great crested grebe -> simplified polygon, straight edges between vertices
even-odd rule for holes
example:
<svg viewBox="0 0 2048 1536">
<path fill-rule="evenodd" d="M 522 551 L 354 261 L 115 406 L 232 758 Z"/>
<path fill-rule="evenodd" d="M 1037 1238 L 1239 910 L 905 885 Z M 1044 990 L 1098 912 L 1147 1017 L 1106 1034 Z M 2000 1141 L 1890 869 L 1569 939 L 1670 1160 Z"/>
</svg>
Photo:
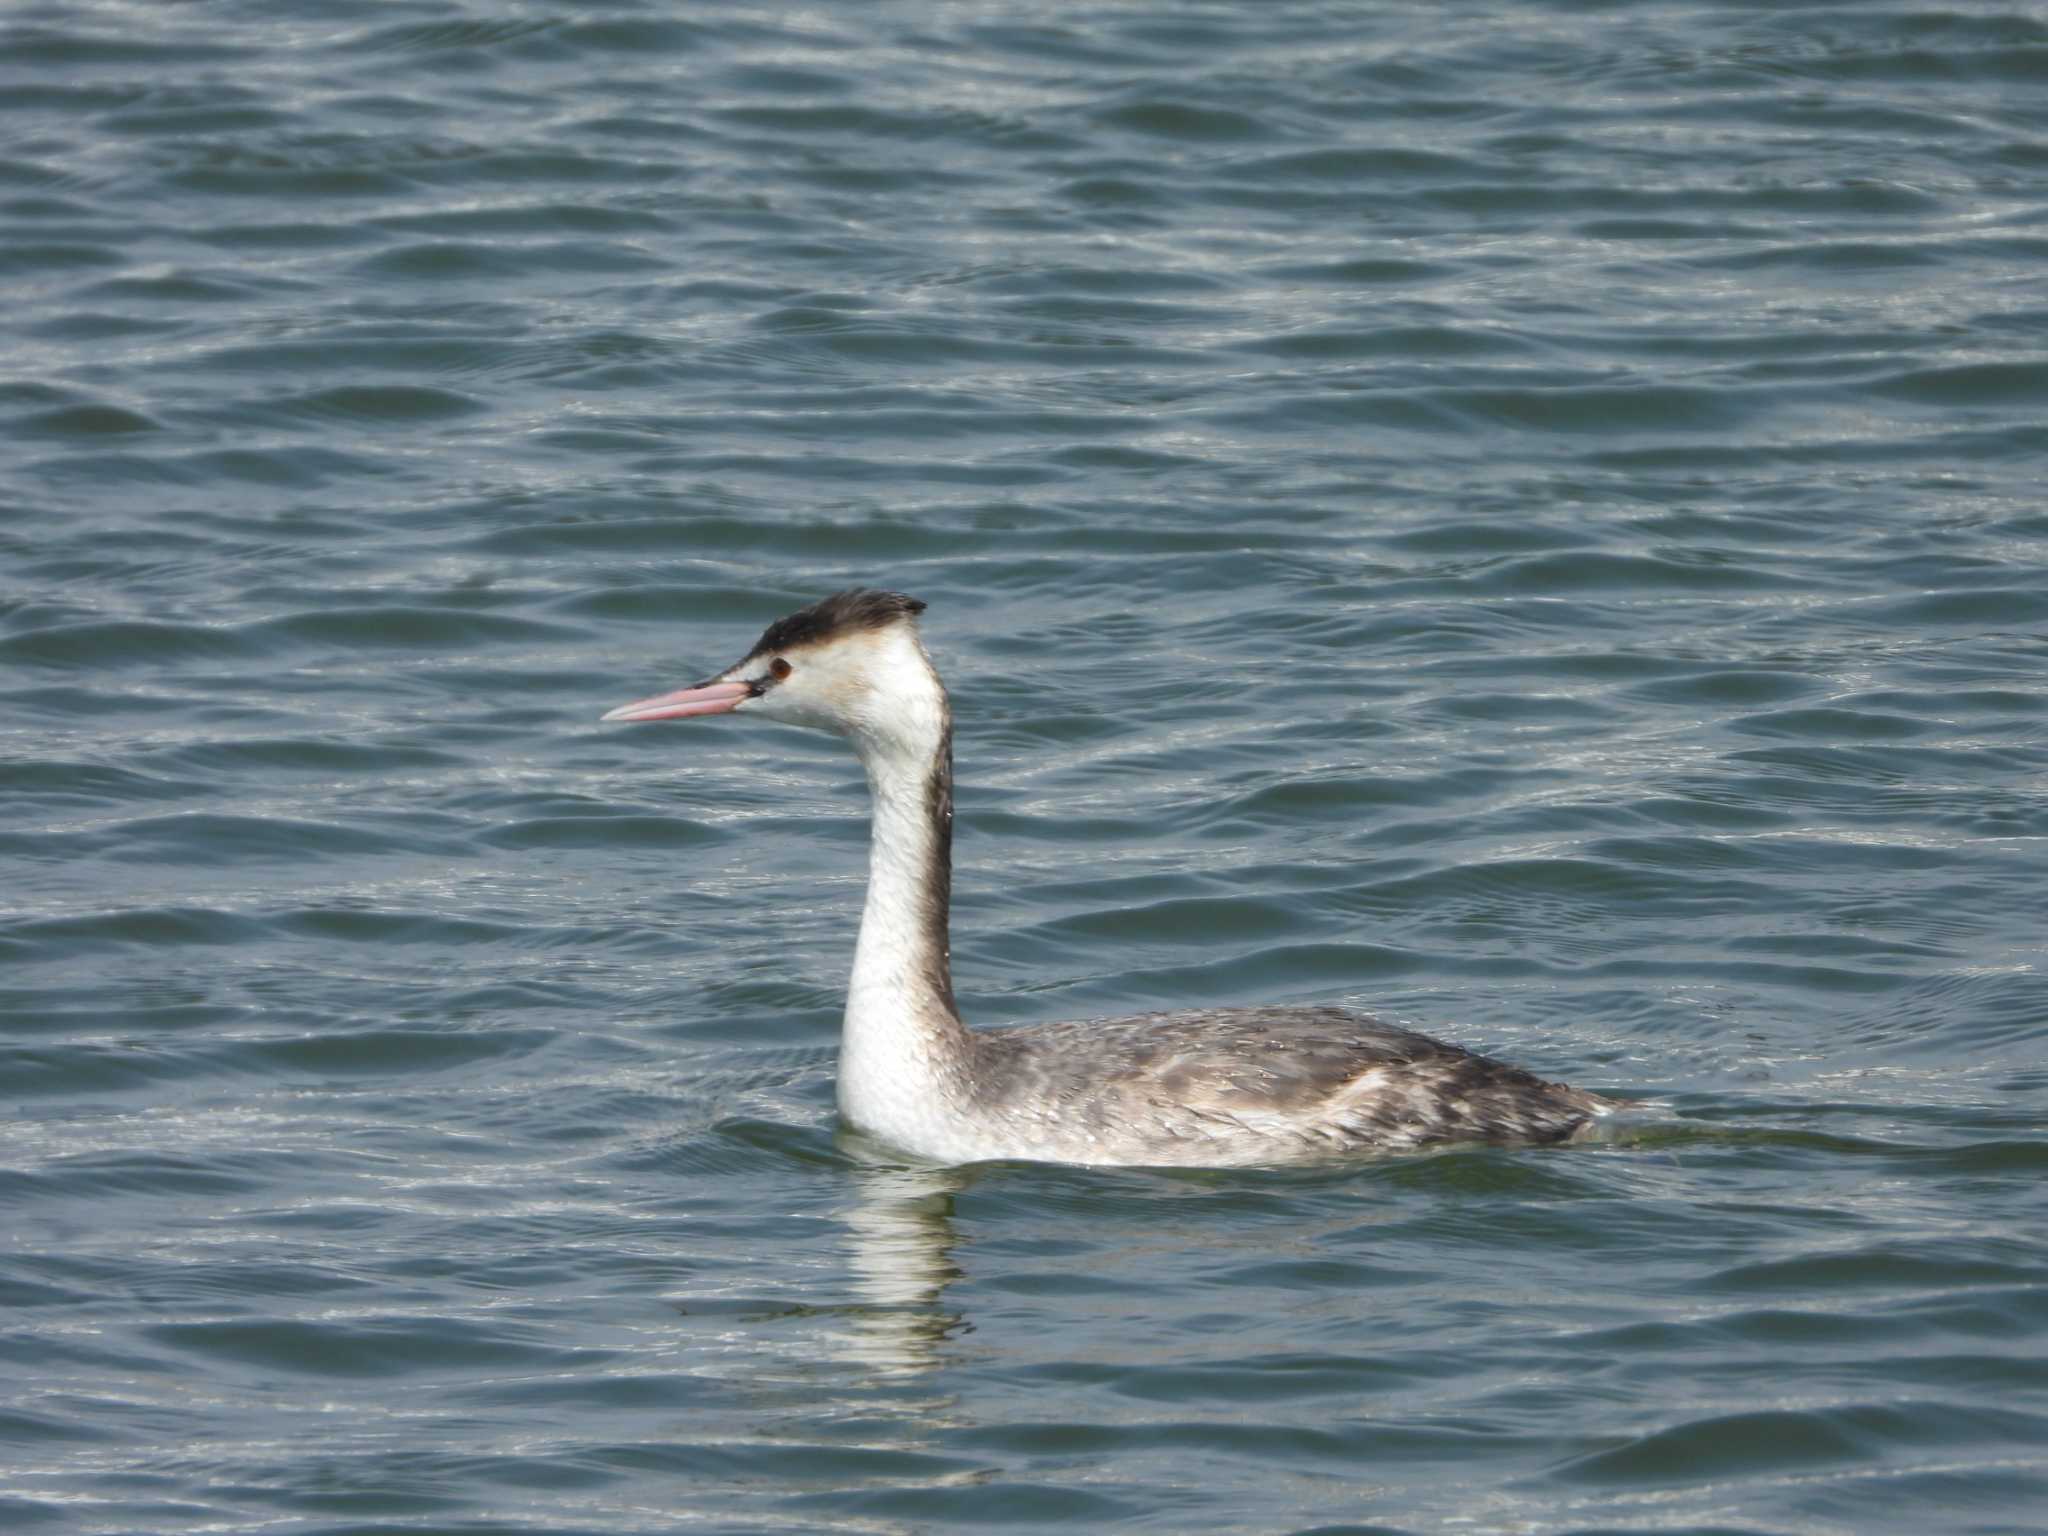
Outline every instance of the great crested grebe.
<svg viewBox="0 0 2048 1536">
<path fill-rule="evenodd" d="M 1259 1165 L 1453 1142 L 1544 1143 L 1571 1139 L 1614 1102 L 1335 1005 L 1217 1008 L 971 1032 L 961 1021 L 952 991 L 948 934 L 953 803 L 952 727 L 948 696 L 921 642 L 916 621 L 926 604 L 898 593 L 854 588 L 774 622 L 740 662 L 700 684 L 609 711 L 604 721 L 654 721 L 739 712 L 847 737 L 865 767 L 873 805 L 871 867 L 844 1018 L 837 1096 L 843 1118 L 858 1130 L 918 1157 L 948 1164 L 1011 1159 L 1094 1165 Z"/>
</svg>

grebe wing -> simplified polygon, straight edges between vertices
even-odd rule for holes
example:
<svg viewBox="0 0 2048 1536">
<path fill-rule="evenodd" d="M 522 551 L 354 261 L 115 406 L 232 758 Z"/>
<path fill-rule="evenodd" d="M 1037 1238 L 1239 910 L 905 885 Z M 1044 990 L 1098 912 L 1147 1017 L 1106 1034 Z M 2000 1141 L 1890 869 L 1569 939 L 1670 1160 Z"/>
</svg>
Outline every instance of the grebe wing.
<svg viewBox="0 0 2048 1536">
<path fill-rule="evenodd" d="M 1564 1139 L 1608 1102 L 1474 1052 L 1335 1006 L 1199 1010 L 978 1032 L 977 1067 L 991 1105 L 1037 1103 L 1086 1122 L 1149 1124 L 1172 1136 L 1210 1137 L 1223 1127 L 1301 1142 L 1303 1150 L 1362 1145 L 1397 1147 L 1449 1140 L 1544 1141 Z"/>
</svg>

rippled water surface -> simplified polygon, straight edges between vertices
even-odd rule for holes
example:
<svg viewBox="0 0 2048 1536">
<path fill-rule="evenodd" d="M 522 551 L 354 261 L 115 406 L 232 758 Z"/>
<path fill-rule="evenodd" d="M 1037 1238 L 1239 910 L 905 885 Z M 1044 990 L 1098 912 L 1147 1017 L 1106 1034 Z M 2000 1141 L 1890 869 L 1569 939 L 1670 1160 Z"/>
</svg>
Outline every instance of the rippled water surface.
<svg viewBox="0 0 2048 1536">
<path fill-rule="evenodd" d="M 2048 19 L 2002 4 L 678 4 L 23 1 L 0 17 L 0 1525 L 13 1532 L 238 1533 L 1095 1530 L 2017 1532 L 2048 1526 L 2048 146 Z M 955 695 L 961 775 L 955 956 L 963 1007 L 982 1025 L 1221 1002 L 1346 1002 L 1653 1107 L 1628 1135 L 1569 1151 L 1463 1151 L 1291 1173 L 907 1169 L 835 1132 L 835 1033 L 862 882 L 864 787 L 834 742 L 743 720 L 602 728 L 600 711 L 728 663 L 781 611 L 853 581 L 914 592 Z"/>
</svg>

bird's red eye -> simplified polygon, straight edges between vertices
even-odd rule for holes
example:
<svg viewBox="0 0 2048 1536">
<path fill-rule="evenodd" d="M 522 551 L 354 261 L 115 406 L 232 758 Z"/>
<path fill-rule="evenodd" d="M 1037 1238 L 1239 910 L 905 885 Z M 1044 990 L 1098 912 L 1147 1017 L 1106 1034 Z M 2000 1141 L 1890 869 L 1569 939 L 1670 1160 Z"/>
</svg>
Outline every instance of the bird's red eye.
<svg viewBox="0 0 2048 1536">
<path fill-rule="evenodd" d="M 790 663 L 784 658 L 778 657 L 770 663 L 770 672 L 778 681 L 783 680 L 790 676 L 793 669 Z"/>
</svg>

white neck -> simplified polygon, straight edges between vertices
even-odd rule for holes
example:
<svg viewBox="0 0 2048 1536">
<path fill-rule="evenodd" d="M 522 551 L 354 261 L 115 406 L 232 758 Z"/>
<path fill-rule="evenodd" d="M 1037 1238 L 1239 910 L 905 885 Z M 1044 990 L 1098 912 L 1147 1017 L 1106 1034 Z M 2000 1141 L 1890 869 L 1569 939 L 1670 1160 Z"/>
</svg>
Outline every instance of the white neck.
<svg viewBox="0 0 2048 1536">
<path fill-rule="evenodd" d="M 957 1013 L 951 986 L 948 935 L 952 790 L 950 717 L 943 689 L 926 664 L 922 681 L 890 700 L 888 730 L 856 730 L 852 738 L 867 771 L 873 806 L 869 884 L 848 993 L 838 1084 L 840 1110 L 854 1125 L 909 1145 L 920 1141 L 915 1129 L 943 1121 L 973 1044 Z"/>
</svg>

